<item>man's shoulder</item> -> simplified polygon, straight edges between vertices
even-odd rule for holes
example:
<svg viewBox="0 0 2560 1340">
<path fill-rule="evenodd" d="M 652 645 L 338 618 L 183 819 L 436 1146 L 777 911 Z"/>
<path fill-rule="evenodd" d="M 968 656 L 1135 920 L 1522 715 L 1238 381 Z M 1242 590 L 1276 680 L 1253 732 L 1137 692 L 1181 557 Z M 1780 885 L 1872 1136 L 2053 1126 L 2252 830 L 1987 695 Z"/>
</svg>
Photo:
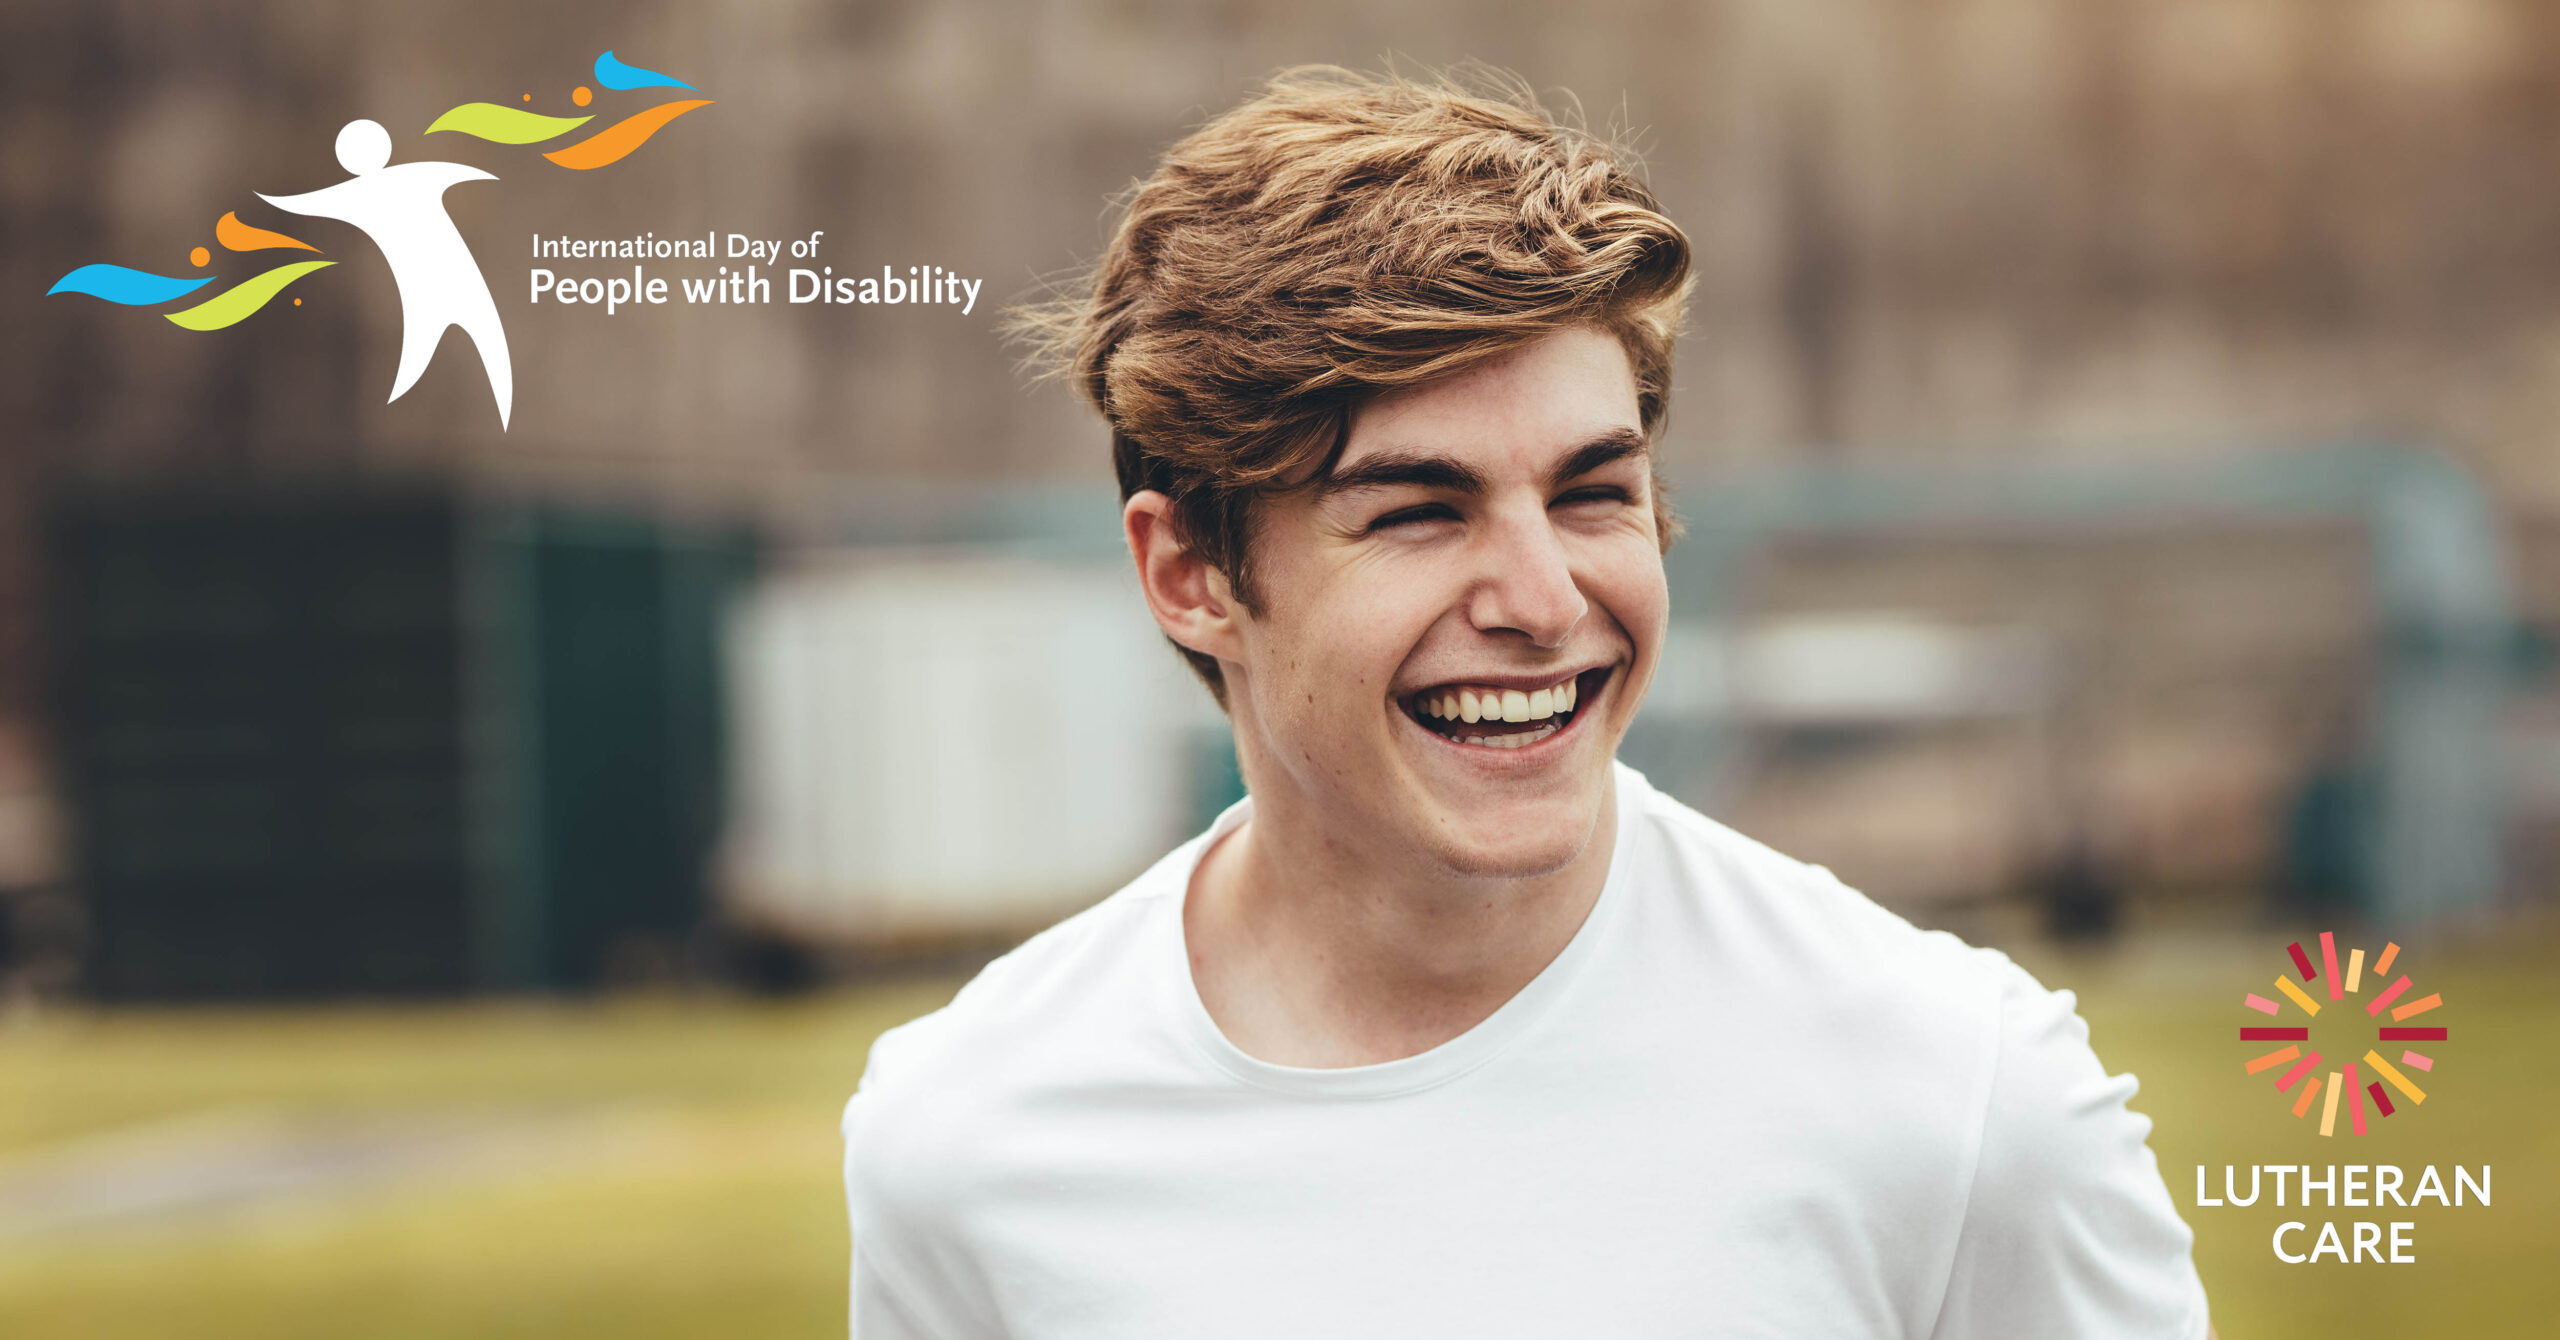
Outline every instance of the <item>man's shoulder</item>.
<svg viewBox="0 0 2560 1340">
<path fill-rule="evenodd" d="M 1827 1063 L 1871 1083 L 1878 1075 L 1902 1075 L 1901 1132 L 1969 1164 L 1989 1141 L 1988 1184 L 2024 1195 L 2096 1169 L 2134 1167 L 2148 1123 L 2124 1110 L 2136 1087 L 2130 1076 L 2107 1076 L 2095 1053 L 2074 992 L 2049 989 L 2004 952 L 1916 926 L 1842 882 L 1826 869 L 1782 854 L 1645 787 L 1637 820 L 1651 827 L 1655 856 L 1674 872 L 1653 902 L 1653 915 L 1685 917 L 1712 959 L 1723 992 L 1768 1011 L 1768 1027 L 1796 1040 L 1799 1064 Z M 1923 1106 L 1941 1119 L 1917 1120 Z"/>
<path fill-rule="evenodd" d="M 1675 911 L 1695 920 L 1700 935 L 1741 957 L 1767 964 L 1801 981 L 1887 986 L 1911 1007 L 1936 1002 L 1974 1011 L 2034 980 L 1997 950 L 1978 948 L 1943 930 L 1925 930 L 1842 881 L 1829 868 L 1787 855 L 1694 809 L 1634 777 L 1631 794 L 1640 844 L 1664 875 Z"/>
<path fill-rule="evenodd" d="M 1147 955 L 1161 916 L 1176 915 L 1193 843 L 1178 849 L 1129 884 L 1041 932 L 986 965 L 942 1008 L 889 1030 L 874 1041 L 858 1092 L 847 1114 L 848 1128 L 859 1109 L 950 1101 L 989 1087 L 1022 1070 L 1024 1061 L 1063 1056 L 1111 1033 L 1095 1027 L 1095 1015 L 1129 1007 L 1132 992 L 1143 992 L 1153 979 Z"/>
<path fill-rule="evenodd" d="M 1002 1160 L 1007 1137 L 1025 1130 L 1021 1115 L 1060 1095 L 1109 1085 L 1145 1071 L 1152 1058 L 1143 1024 L 1167 971 L 1156 954 L 1179 955 L 1160 940 L 1164 917 L 1177 916 L 1192 844 L 1186 844 L 1127 886 L 1041 932 L 980 970 L 943 1008 L 882 1033 L 872 1045 L 859 1086 L 843 1110 L 847 1187 L 858 1226 L 903 1223 L 913 1230 L 952 1209 Z"/>
</svg>

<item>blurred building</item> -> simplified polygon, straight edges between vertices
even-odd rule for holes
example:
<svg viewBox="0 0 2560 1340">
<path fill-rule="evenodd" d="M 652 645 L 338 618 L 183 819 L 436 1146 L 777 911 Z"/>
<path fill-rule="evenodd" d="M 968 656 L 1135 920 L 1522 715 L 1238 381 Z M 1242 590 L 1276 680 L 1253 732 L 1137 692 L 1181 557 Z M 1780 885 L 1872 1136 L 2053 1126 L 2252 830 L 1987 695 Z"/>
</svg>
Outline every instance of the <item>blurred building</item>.
<svg viewBox="0 0 2560 1340">
<path fill-rule="evenodd" d="M 1513 3 L 1350 4 L 820 3 L 386 7 L 39 0 L 0 20 L 0 607 L 0 879 L 22 894 L 81 882 L 52 833 L 64 810 L 62 722 L 49 713 L 38 499 L 59 482 L 416 478 L 687 525 L 747 525 L 786 550 L 856 542 L 885 480 L 1086 488 L 1105 476 L 1103 436 L 1063 388 L 1025 383 L 995 331 L 996 312 L 1098 249 L 1105 201 L 1184 128 L 1290 62 L 1506 65 L 1642 142 L 1655 186 L 1698 244 L 1698 289 L 1663 455 L 1687 477 L 1870 465 L 1981 470 L 2092 458 L 2138 473 L 2146 462 L 2376 440 L 2437 452 L 2477 486 L 2518 616 L 2560 621 L 2560 487 L 2545 440 L 2560 400 L 2560 180 L 2546 169 L 2560 110 L 2560 12 L 2522 0 L 1747 0 L 1550 7 Z M 2038 707 L 1903 730 L 1795 722 L 1724 740 L 1714 801 L 1742 826 L 1892 890 L 1911 861 L 1872 834 L 1903 830 L 1959 856 L 1910 888 L 2015 886 L 2078 826 L 2140 883 L 2243 892 L 2276 886 L 2324 786 L 2365 769 L 2380 631 L 2364 535 L 2351 521 L 2170 518 L 2097 537 L 1984 532 L 1798 534 L 1758 550 L 1721 609 L 1737 617 L 1888 617 L 2048 645 L 2055 666 Z M 43 289 L 91 260 L 176 268 L 225 210 L 274 225 L 254 197 L 335 181 L 335 127 L 373 116 L 411 153 L 416 129 L 464 99 L 561 105 L 604 48 L 674 71 L 718 101 L 612 171 L 568 174 L 506 145 L 438 142 L 437 152 L 497 173 L 446 198 L 500 297 L 517 357 L 514 429 L 503 434 L 458 340 L 407 397 L 389 407 L 398 298 L 366 242 L 341 229 L 320 240 L 348 262 L 297 287 L 309 300 L 213 338 Z M 977 310 L 522 306 L 529 236 L 805 235 L 844 270 L 935 263 L 987 281 Z M 2502 699 L 2517 885 L 2547 883 L 2560 711 L 2530 689 Z M 1948 797 L 2022 792 L 2016 819 Z"/>
</svg>

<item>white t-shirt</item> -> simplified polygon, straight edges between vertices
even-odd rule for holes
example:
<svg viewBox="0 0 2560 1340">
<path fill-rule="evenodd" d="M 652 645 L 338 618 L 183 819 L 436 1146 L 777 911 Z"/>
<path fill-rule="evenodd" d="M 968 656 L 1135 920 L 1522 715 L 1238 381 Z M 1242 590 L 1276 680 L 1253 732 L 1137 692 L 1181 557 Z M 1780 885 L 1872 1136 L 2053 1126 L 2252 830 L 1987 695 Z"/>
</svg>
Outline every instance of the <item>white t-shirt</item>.
<svg viewBox="0 0 2560 1340">
<path fill-rule="evenodd" d="M 2151 1122 L 2124 1107 L 2137 1082 L 2102 1072 L 2069 992 L 2048 992 L 2001 954 L 1913 928 L 1818 869 L 1782 856 L 1682 806 L 1619 766 L 1619 826 L 1602 895 L 1566 949 L 1515 997 L 1467 1033 L 1412 1058 L 1337 1070 L 1273 1066 L 1238 1051 L 1205 1012 L 1189 973 L 1180 908 L 1199 854 L 1248 816 L 1245 801 L 1128 886 L 988 966 L 948 1007 L 881 1037 L 844 1119 L 853 1239 L 852 1332 L 861 1340 L 932 1338 L 1711 1337 L 2016 1340 L 2204 1336 L 2206 1305 L 2182 1224 L 2145 1142 Z"/>
</svg>

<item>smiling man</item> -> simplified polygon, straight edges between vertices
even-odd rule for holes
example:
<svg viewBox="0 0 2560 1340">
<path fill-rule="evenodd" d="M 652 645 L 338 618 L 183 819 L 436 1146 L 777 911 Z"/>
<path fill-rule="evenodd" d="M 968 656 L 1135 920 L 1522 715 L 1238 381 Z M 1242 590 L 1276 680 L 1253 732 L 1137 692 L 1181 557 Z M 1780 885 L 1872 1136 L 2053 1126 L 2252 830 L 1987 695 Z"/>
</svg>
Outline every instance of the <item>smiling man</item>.
<svg viewBox="0 0 2560 1340">
<path fill-rule="evenodd" d="M 1031 318 L 1112 426 L 1126 536 L 1148 608 L 1228 711 L 1250 797 L 1121 891 L 993 964 L 945 1009 L 882 1037 L 845 1119 L 857 1337 L 1665 1336 L 2031 1338 L 2204 1336 L 2204 1296 L 2125 1079 L 2103 1073 L 2067 993 L 2049 993 L 2000 955 L 1915 930 L 1828 876 L 1714 824 L 1613 761 L 1659 662 L 1669 611 L 1662 555 L 1674 534 L 1652 461 L 1687 278 L 1688 243 L 1610 146 L 1547 118 L 1524 93 L 1299 70 L 1177 144 L 1136 194 L 1086 297 Z"/>
</svg>

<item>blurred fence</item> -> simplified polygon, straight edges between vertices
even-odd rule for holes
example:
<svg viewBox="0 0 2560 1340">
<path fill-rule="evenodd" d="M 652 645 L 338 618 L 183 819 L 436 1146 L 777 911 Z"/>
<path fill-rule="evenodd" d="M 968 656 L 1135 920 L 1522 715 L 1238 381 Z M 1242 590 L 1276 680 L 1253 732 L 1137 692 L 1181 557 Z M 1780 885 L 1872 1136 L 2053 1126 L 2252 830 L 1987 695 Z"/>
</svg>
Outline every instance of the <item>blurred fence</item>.
<svg viewBox="0 0 2560 1340">
<path fill-rule="evenodd" d="M 2141 580 L 2153 609 L 2133 632 L 2144 645 L 2108 636 L 2079 604 L 2104 597 L 2104 585 L 2071 559 L 2136 539 L 2210 545 L 2215 536 L 2306 534 L 2325 524 L 2349 528 L 2367 571 L 2337 570 L 2249 593 L 2246 574 L 2221 573 L 2212 580 L 2243 595 L 2224 641 L 2268 647 L 2255 665 L 2226 653 L 2186 705 L 2189 715 L 2237 706 L 2247 732 L 2273 736 L 2296 788 L 2310 784 L 2325 746 L 2362 781 L 2325 854 L 2291 850 L 2288 860 L 2334 867 L 2343 898 L 2385 925 L 2404 928 L 2491 906 L 2507 889 L 2510 760 L 2501 746 L 2509 704 L 2531 666 L 2531 645 L 2510 589 L 2506 536 L 2478 483 L 2461 465 L 2429 452 L 2352 444 L 2126 461 L 2047 456 L 1970 467 L 1826 464 L 1708 482 L 1684 494 L 1692 534 L 1672 555 L 1676 609 L 1701 625 L 1720 628 L 1747 611 L 1752 577 L 1771 551 L 1787 544 L 1864 545 L 1882 564 L 1947 568 L 1947 544 L 1999 545 L 2013 563 L 2074 574 L 2047 595 L 2055 636 L 2081 635 L 2059 686 L 2015 672 L 1990 688 L 1990 703 L 2047 723 L 2025 785 L 2057 793 L 2042 845 L 2066 847 L 2107 799 L 2074 775 L 2106 767 L 2109 743 L 2091 723 L 2125 713 L 2126 703 L 2105 701 L 2109 663 L 2213 660 L 2216 631 L 2185 627 L 2165 606 L 2183 596 L 2171 574 L 2154 570 Z M 1763 693 L 1692 714 L 1704 732 L 1681 739 L 1682 756 L 1660 757 L 1691 792 L 1732 792 L 1739 756 L 1719 730 L 1793 715 Z M 2362 607 L 2341 629 L 2303 628 L 2284 606 L 2344 592 Z M 1946 667 L 1906 654 L 1899 664 L 1869 666 L 1872 679 L 1911 692 L 1946 677 Z M 2308 699 L 2337 718 L 2334 738 L 2306 740 L 2298 719 Z M 1961 592 L 1975 621 L 2006 581 L 1976 575 Z M 1813 659 L 1853 661 L 1908 644 L 1835 644 Z M 2284 870 L 2228 871 L 2233 883 L 2275 883 Z M 1812 856 L 1827 849 L 1819 832 L 1800 832 Z"/>
</svg>

